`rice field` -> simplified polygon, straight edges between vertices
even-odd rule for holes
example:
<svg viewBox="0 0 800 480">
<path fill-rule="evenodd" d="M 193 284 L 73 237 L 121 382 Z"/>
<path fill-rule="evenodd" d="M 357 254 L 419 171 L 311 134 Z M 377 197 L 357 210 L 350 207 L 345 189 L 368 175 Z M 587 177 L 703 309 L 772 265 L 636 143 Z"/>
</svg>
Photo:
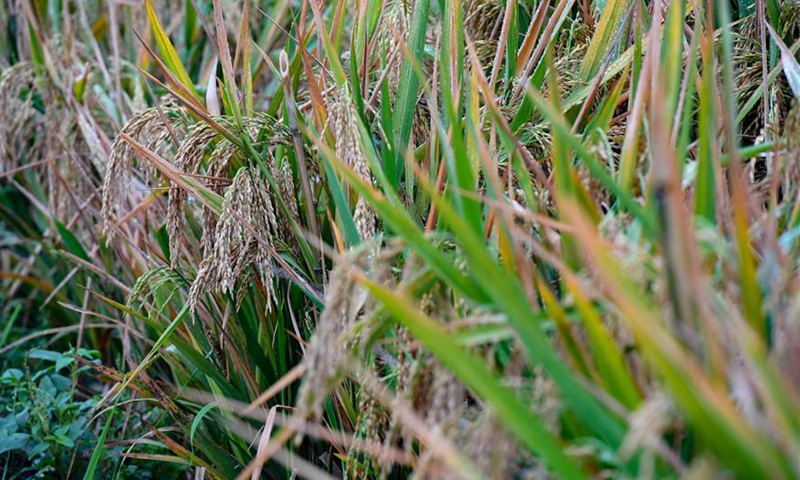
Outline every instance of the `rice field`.
<svg viewBox="0 0 800 480">
<path fill-rule="evenodd" d="M 800 473 L 800 3 L 795 0 L 173 0 L 3 0 L 0 4 L 0 471 L 4 479 L 560 479 L 797 479 Z"/>
</svg>

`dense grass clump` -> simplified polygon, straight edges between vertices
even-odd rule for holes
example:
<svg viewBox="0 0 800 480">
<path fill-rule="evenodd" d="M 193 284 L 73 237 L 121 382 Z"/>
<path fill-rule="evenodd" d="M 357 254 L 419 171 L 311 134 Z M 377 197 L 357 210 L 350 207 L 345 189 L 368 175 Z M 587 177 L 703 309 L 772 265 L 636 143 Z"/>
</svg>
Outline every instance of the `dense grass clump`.
<svg viewBox="0 0 800 480">
<path fill-rule="evenodd" d="M 418 479 L 799 478 L 800 440 L 800 3 L 793 0 L 698 1 L 569 0 L 169 1 L 18 0 L 0 3 L 0 463 L 1 478 Z"/>
</svg>

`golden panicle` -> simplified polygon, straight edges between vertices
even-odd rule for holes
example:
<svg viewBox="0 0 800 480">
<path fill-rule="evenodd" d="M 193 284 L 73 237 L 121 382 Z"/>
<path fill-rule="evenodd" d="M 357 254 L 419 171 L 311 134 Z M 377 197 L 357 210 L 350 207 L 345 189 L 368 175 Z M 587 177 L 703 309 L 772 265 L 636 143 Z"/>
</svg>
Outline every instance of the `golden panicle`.
<svg viewBox="0 0 800 480">
<path fill-rule="evenodd" d="M 490 68 L 496 54 L 504 16 L 504 7 L 503 2 L 496 0 L 465 0 L 463 4 L 464 26 L 465 33 L 475 45 L 478 61 L 486 69 Z"/>
<path fill-rule="evenodd" d="M 322 413 L 321 409 L 328 392 L 344 372 L 344 363 L 351 350 L 347 343 L 353 326 L 361 315 L 368 300 L 368 292 L 356 282 L 349 272 L 349 267 L 340 264 L 332 271 L 325 297 L 325 307 L 318 322 L 316 332 L 307 351 L 308 372 L 301 388 L 297 405 L 300 415 L 307 417 L 317 417 Z M 363 245 L 348 253 L 348 262 L 365 271 L 369 261 L 367 253 L 373 248 L 368 245 Z"/>
<path fill-rule="evenodd" d="M 357 421 L 357 435 L 348 452 L 348 459 L 346 463 L 347 478 L 364 478 L 368 470 L 374 474 L 376 470 L 381 470 L 381 466 L 375 458 L 362 453 L 363 445 L 367 442 L 379 444 L 384 436 L 389 425 L 389 416 L 386 408 L 382 406 L 378 400 L 364 390 L 360 390 L 359 413 Z"/>
<path fill-rule="evenodd" d="M 396 330 L 396 334 L 398 342 L 397 349 L 397 358 L 396 391 L 398 396 L 406 400 L 410 400 L 408 393 L 412 383 L 414 372 L 414 368 L 417 363 L 414 358 L 412 350 L 412 345 L 414 340 L 410 332 L 404 326 L 398 326 Z M 381 472 L 381 480 L 386 479 L 391 467 L 391 457 L 388 453 L 391 451 L 401 434 L 407 434 L 404 436 L 408 437 L 407 432 L 403 432 L 402 425 L 395 416 L 391 416 L 389 425 L 386 432 L 383 444 L 383 448 L 378 460 L 378 462 Z M 406 444 L 411 442 L 407 439 Z"/>
<path fill-rule="evenodd" d="M 500 426 L 496 418 L 489 411 L 484 411 L 474 423 L 470 426 L 470 430 L 466 444 L 466 453 L 469 458 L 473 459 L 477 468 L 491 480 L 504 480 L 508 478 L 513 478 L 513 473 L 515 469 L 515 458 L 518 446 L 510 434 Z"/>
<path fill-rule="evenodd" d="M 381 32 L 382 38 L 381 37 L 382 46 L 386 53 L 385 58 L 386 58 L 388 73 L 387 79 L 390 92 L 396 92 L 399 80 L 403 56 L 402 45 L 407 36 L 410 25 L 410 2 L 399 0 L 395 0 L 386 3 L 386 20 L 383 24 L 383 28 Z"/>
<path fill-rule="evenodd" d="M 0 77 L 0 112 L 4 113 L 4 118 L 0 125 L 0 173 L 16 168 L 25 155 L 26 150 L 30 147 L 29 143 L 37 136 L 33 132 L 41 122 L 37 120 L 37 111 L 33 106 L 32 95 L 26 94 L 26 90 L 32 91 L 35 86 L 35 77 L 32 65 L 26 62 L 21 62 L 3 71 Z"/>
<path fill-rule="evenodd" d="M 463 4 L 464 24 L 465 31 L 472 41 L 496 41 L 499 36 L 501 31 L 504 12 L 504 7 L 503 2 L 496 0 L 465 0 Z"/>
<path fill-rule="evenodd" d="M 193 311 L 204 295 L 208 292 L 216 290 L 219 283 L 219 273 L 218 262 L 213 253 L 205 256 L 198 267 L 197 273 L 189 291 L 188 301 Z"/>
<path fill-rule="evenodd" d="M 454 426 L 461 414 L 464 404 L 466 391 L 462 383 L 458 381 L 453 373 L 437 362 L 436 362 L 433 368 L 432 400 L 426 415 L 429 422 L 445 431 Z"/>
<path fill-rule="evenodd" d="M 274 117 L 267 114 L 260 113 L 251 118 L 244 119 L 245 124 L 252 137 L 259 141 L 270 145 L 277 145 L 292 146 L 292 134 L 290 129 Z"/>
<path fill-rule="evenodd" d="M 355 211 L 353 217 L 357 230 L 362 238 L 367 239 L 375 235 L 376 227 L 376 216 L 375 214 L 363 198 L 359 198 L 357 202 Z"/>
<path fill-rule="evenodd" d="M 65 219 L 73 210 L 75 206 L 67 190 L 71 190 L 73 196 L 77 194 L 81 198 L 85 198 L 82 194 L 86 191 L 85 184 L 89 175 L 75 175 L 78 162 L 71 162 L 64 146 L 70 143 L 77 147 L 77 142 L 70 142 L 75 138 L 71 135 L 75 125 L 71 118 L 60 113 L 57 102 L 51 92 L 46 92 L 45 96 L 48 107 L 48 113 L 45 117 L 44 124 L 44 146 L 43 159 L 47 159 L 49 164 L 46 170 L 46 179 L 48 202 L 52 215 L 60 219 Z"/>
<path fill-rule="evenodd" d="M 105 162 L 106 154 L 101 142 L 99 135 L 95 129 L 82 114 L 76 115 L 78 128 L 80 129 L 81 135 L 87 147 L 89 159 L 92 165 L 101 176 L 105 174 L 106 165 Z"/>
<path fill-rule="evenodd" d="M 244 119 L 244 128 L 254 145 L 259 148 L 280 145 L 288 146 L 291 142 L 290 131 L 271 116 L 261 114 L 254 117 Z M 208 158 L 206 174 L 209 179 L 209 187 L 217 193 L 222 193 L 224 184 L 227 177 L 233 160 L 240 152 L 239 147 L 225 138 L 219 138 Z M 296 196 L 291 176 L 291 170 L 285 162 L 283 169 L 278 169 L 275 160 L 267 149 L 266 155 L 267 165 L 272 176 L 276 179 L 282 195 L 290 210 L 290 214 L 297 218 L 297 207 Z M 213 251 L 218 220 L 212 210 L 204 206 L 202 214 L 202 235 L 201 240 L 204 256 L 210 255 Z M 287 219 L 282 211 L 278 209 L 272 212 L 282 226 L 281 231 L 287 232 L 291 230 Z"/>
<path fill-rule="evenodd" d="M 42 78 L 34 87 L 46 111 L 38 122 L 42 130 L 26 132 L 30 139 L 27 145 L 35 145 L 24 152 L 23 156 L 29 160 L 40 160 L 47 161 L 48 165 L 44 170 L 45 189 L 47 194 L 50 213 L 55 217 L 66 222 L 78 211 L 78 202 L 94 195 L 92 164 L 85 160 L 90 157 L 90 151 L 81 132 L 73 110 L 67 105 L 54 83 L 48 78 Z"/>
<path fill-rule="evenodd" d="M 411 17 L 414 6 L 414 0 L 392 0 L 385 5 L 385 20 L 379 33 L 385 60 L 386 80 L 390 93 L 395 94 L 397 90 L 404 57 L 403 46 L 409 34 Z M 414 112 L 414 117 L 412 125 L 412 142 L 418 146 L 429 138 L 430 123 L 430 115 L 424 94 L 421 91 Z M 427 59 L 422 66 L 424 70 L 428 71 L 432 69 Z M 436 30 L 440 26 L 438 22 L 432 22 Z M 384 101 L 382 95 L 378 102 Z M 431 34 L 431 29 L 426 33 Z"/>
<path fill-rule="evenodd" d="M 217 144 L 210 156 L 211 161 L 207 171 L 208 176 L 214 178 L 227 178 L 232 160 L 238 152 L 238 147 L 227 139 L 222 139 Z M 202 216 L 202 233 L 201 242 L 204 257 L 210 256 L 213 252 L 215 234 L 217 223 L 217 215 L 209 208 L 204 205 Z M 218 194 L 223 194 L 223 185 L 217 181 L 212 181 L 209 187 Z"/>
<path fill-rule="evenodd" d="M 5 172 L 36 161 L 47 161 L 48 165 L 43 171 L 43 189 L 47 195 L 47 205 L 51 214 L 56 218 L 64 220 L 74 215 L 78 208 L 77 202 L 90 197 L 94 191 L 92 166 L 98 167 L 102 152 L 93 129 L 86 127 L 90 132 L 82 132 L 81 117 L 71 110 L 49 76 L 37 77 L 33 66 L 27 62 L 21 62 L 3 71 L 0 77 L 0 112 L 7 113 L 0 125 L 0 172 Z M 35 97 L 43 107 L 34 107 Z M 41 113 L 39 108 L 45 108 L 45 112 Z"/>
<path fill-rule="evenodd" d="M 211 143 L 217 136 L 217 132 L 206 123 L 202 122 L 194 125 L 184 139 L 176 155 L 174 165 L 180 172 L 188 174 L 197 174 L 202 160 Z M 171 263 L 176 267 L 179 261 L 182 232 L 185 222 L 184 209 L 189 194 L 183 189 L 178 187 L 172 187 L 169 192 L 167 220 L 167 227 L 169 235 Z"/>
<path fill-rule="evenodd" d="M 266 309 L 270 310 L 275 300 L 271 251 L 274 240 L 279 233 L 272 200 L 265 188 L 266 184 L 258 168 L 244 167 L 237 172 L 230 187 L 226 190 L 221 214 L 217 223 L 212 254 L 205 259 L 190 290 L 189 301 L 193 309 L 207 290 L 235 293 L 235 283 L 246 273 L 246 269 L 252 267 L 257 271 L 266 290 Z M 254 232 L 261 236 L 260 240 L 254 237 Z"/>
<path fill-rule="evenodd" d="M 786 298 L 776 297 L 769 301 L 774 304 L 770 310 L 773 314 L 773 331 L 775 360 L 789 382 L 795 395 L 800 397 L 800 324 L 797 320 L 800 316 L 800 295 L 790 295 Z M 776 155 L 780 163 L 777 167 L 781 174 L 779 195 L 786 199 L 790 199 L 786 205 L 796 216 L 800 210 L 800 100 L 795 100 L 792 108 L 785 119 L 783 136 L 786 140 L 786 146 L 781 154 Z M 800 260 L 790 252 L 787 259 L 795 275 L 773 275 L 776 280 L 772 287 L 773 291 L 795 292 L 800 291 L 800 278 L 797 274 L 800 270 Z M 800 4 L 796 9 L 800 12 Z"/>
<path fill-rule="evenodd" d="M 292 168 L 288 161 L 284 161 L 280 169 L 278 177 L 282 195 L 286 202 L 291 215 L 295 218 L 299 218 L 298 205 L 296 195 L 295 183 Z M 289 232 L 289 226 L 285 224 L 284 228 Z"/>
<path fill-rule="evenodd" d="M 800 198 L 800 100 L 795 99 L 793 106 L 785 118 L 783 139 L 786 138 L 787 143 L 781 167 L 783 170 L 783 186 L 785 198 Z"/>
<path fill-rule="evenodd" d="M 328 99 L 329 125 L 336 139 L 335 151 L 337 155 L 363 179 L 371 184 L 372 178 L 368 162 L 361 146 L 361 139 L 358 124 L 360 120 L 350 97 L 347 92 L 337 89 Z M 376 215 L 367 204 L 363 198 L 359 198 L 357 202 L 354 217 L 357 229 L 363 239 L 374 237 L 376 225 Z"/>
<path fill-rule="evenodd" d="M 413 398 L 415 402 L 424 399 L 422 404 L 414 405 L 424 415 L 427 425 L 448 436 L 454 433 L 464 410 L 464 405 L 466 398 L 466 390 L 462 383 L 458 381 L 452 373 L 437 361 L 430 359 L 425 359 L 425 368 L 418 370 L 418 379 Z M 422 451 L 418 467 L 415 472 L 415 478 L 430 478 L 430 471 L 434 457 L 431 451 L 427 449 Z M 442 478 L 455 478 L 448 475 Z"/>
<path fill-rule="evenodd" d="M 630 458 L 642 449 L 654 451 L 662 440 L 664 432 L 672 425 L 673 409 L 671 401 L 665 394 L 657 393 L 647 399 L 630 415 L 628 432 L 619 450 L 621 458 L 626 459 Z"/>
<path fill-rule="evenodd" d="M 113 226 L 114 220 L 119 214 L 121 205 L 129 194 L 135 150 L 123 138 L 121 134 L 125 134 L 144 143 L 145 147 L 151 150 L 158 150 L 169 140 L 171 126 L 167 126 L 164 121 L 164 117 L 175 116 L 175 113 L 184 113 L 172 103 L 168 103 L 159 108 L 152 108 L 146 109 L 134 115 L 123 127 L 111 147 L 111 151 L 106 169 L 102 192 L 102 206 L 101 213 L 104 223 L 103 234 L 107 236 L 108 243 L 112 240 L 115 232 Z"/>
</svg>

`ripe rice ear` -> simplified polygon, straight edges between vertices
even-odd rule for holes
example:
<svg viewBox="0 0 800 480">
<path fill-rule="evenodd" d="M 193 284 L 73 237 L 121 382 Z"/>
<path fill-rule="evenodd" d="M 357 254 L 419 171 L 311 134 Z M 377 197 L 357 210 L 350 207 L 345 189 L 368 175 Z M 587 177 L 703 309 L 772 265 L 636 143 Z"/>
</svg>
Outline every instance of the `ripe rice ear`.
<svg viewBox="0 0 800 480">
<path fill-rule="evenodd" d="M 361 146 L 361 140 L 358 125 L 359 120 L 357 112 L 348 93 L 341 89 L 336 89 L 328 98 L 329 125 L 336 139 L 335 149 L 337 154 L 347 165 L 351 167 L 360 178 L 372 184 L 372 177 L 368 162 Z M 374 236 L 376 228 L 376 215 L 363 198 L 359 198 L 356 204 L 354 219 L 359 235 L 364 239 Z"/>
<path fill-rule="evenodd" d="M 201 122 L 192 127 L 179 148 L 175 158 L 175 167 L 185 174 L 197 174 L 202 160 L 210 145 L 217 136 L 217 132 L 205 123 Z M 179 262 L 181 241 L 185 219 L 184 208 L 189 195 L 186 191 L 178 187 L 172 187 L 169 192 L 169 196 L 167 220 L 167 226 L 170 242 L 170 256 L 172 265 L 177 266 Z"/>
<path fill-rule="evenodd" d="M 184 111 L 173 103 L 169 102 L 159 107 L 148 108 L 134 115 L 122 128 L 112 145 L 102 189 L 102 204 L 101 215 L 103 219 L 103 232 L 109 244 L 115 233 L 113 223 L 119 215 L 122 204 L 129 196 L 133 165 L 136 151 L 124 137 L 144 140 L 144 146 L 150 150 L 159 150 L 169 139 L 172 126 L 165 123 L 167 117 L 184 117 Z"/>
<path fill-rule="evenodd" d="M 31 94 L 25 94 L 26 90 L 33 91 L 35 78 L 33 66 L 26 62 L 21 62 L 3 71 L 0 77 L 0 112 L 4 112 L 4 119 L 0 124 L 0 174 L 18 168 L 30 141 L 35 137 L 34 132 L 36 128 L 36 111 L 33 107 Z"/>
</svg>

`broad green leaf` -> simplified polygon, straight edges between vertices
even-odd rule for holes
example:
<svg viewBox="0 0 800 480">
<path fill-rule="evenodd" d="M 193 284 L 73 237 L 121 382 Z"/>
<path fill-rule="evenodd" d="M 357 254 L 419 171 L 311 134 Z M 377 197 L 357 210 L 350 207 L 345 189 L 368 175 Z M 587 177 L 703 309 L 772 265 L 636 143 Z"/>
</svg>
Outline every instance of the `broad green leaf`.
<svg viewBox="0 0 800 480">
<path fill-rule="evenodd" d="M 30 438 L 28 434 L 22 433 L 14 433 L 0 436 L 0 456 L 10 451 L 23 449 L 28 443 Z"/>
<path fill-rule="evenodd" d="M 695 206 L 694 211 L 696 215 L 704 218 L 712 224 L 716 222 L 716 207 L 715 162 L 717 154 L 717 90 L 713 65 L 714 61 L 713 49 L 709 44 L 704 49 L 703 74 L 701 90 L 699 96 L 698 145 L 697 167 L 698 171 L 694 194 Z"/>
<path fill-rule="evenodd" d="M 410 138 L 419 87 L 419 81 L 415 72 L 413 62 L 419 62 L 422 56 L 427 28 L 430 0 L 420 0 L 413 3 L 414 7 L 411 26 L 407 42 L 409 54 L 413 56 L 413 60 L 405 57 L 401 70 L 398 86 L 398 91 L 395 103 L 395 112 L 393 145 L 397 158 L 405 158 L 404 153 L 405 146 L 407 146 Z M 410 183 L 408 177 L 405 182 Z"/>
<path fill-rule="evenodd" d="M 581 66 L 581 76 L 584 80 L 588 80 L 596 74 L 607 55 L 610 48 L 617 29 L 621 27 L 622 20 L 629 0 L 608 0 L 603 10 L 602 16 L 596 27 L 594 34 L 587 50 Z"/>
<path fill-rule="evenodd" d="M 800 98 L 800 65 L 794 55 L 768 22 L 766 25 L 774 42 L 778 45 L 781 53 L 781 61 L 785 75 L 788 81 L 790 87 L 796 97 Z"/>
<path fill-rule="evenodd" d="M 764 88 L 756 88 L 748 99 L 739 110 L 736 119 L 737 124 L 741 124 L 747 115 L 756 105 L 762 97 L 764 92 Z M 768 73 L 768 83 L 773 84 L 783 69 L 782 63 L 776 66 Z M 795 55 L 800 48 L 800 37 L 788 48 L 790 55 Z"/>
<path fill-rule="evenodd" d="M 198 93 L 185 68 L 178 54 L 165 31 L 163 29 L 160 23 L 150 0 L 145 0 L 145 4 L 150 25 L 160 52 L 163 58 L 163 62 L 187 90 L 193 94 L 197 99 L 201 98 Z"/>
<path fill-rule="evenodd" d="M 90 261 L 88 255 L 80 242 L 69 229 L 67 229 L 60 221 L 56 220 L 54 222 L 61 237 L 68 251 L 83 260 Z"/>
</svg>

